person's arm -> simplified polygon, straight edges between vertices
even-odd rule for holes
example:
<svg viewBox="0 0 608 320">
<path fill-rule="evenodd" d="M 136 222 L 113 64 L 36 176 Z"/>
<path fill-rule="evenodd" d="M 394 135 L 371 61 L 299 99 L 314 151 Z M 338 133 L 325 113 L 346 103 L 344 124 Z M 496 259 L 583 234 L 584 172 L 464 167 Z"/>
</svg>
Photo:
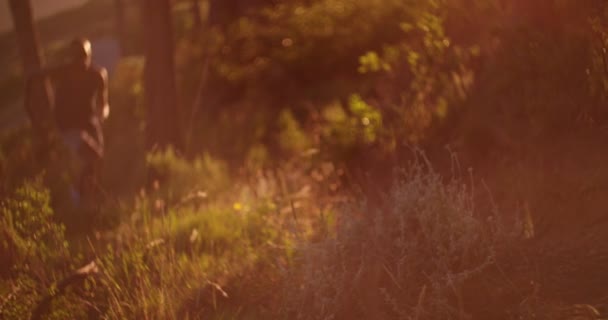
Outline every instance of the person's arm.
<svg viewBox="0 0 608 320">
<path fill-rule="evenodd" d="M 99 70 L 100 79 L 97 92 L 97 97 L 96 104 L 98 113 L 99 111 L 99 116 L 102 121 L 108 118 L 110 112 L 110 108 L 108 98 L 108 78 L 106 69 L 103 68 Z"/>
</svg>

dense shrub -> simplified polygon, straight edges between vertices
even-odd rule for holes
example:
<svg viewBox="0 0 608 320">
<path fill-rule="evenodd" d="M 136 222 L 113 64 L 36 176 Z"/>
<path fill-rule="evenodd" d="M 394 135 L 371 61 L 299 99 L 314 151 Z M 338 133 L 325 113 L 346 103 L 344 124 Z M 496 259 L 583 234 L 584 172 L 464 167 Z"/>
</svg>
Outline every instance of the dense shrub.
<svg viewBox="0 0 608 320">
<path fill-rule="evenodd" d="M 57 223 L 50 205 L 50 192 L 43 187 L 41 180 L 26 183 L 15 190 L 12 196 L 4 199 L 0 205 L 0 258 L 2 262 L 0 269 L 0 275 L 2 279 L 0 286 L 0 295 L 4 297 L 0 306 L 0 317 L 8 319 L 29 319 L 31 313 L 42 299 L 48 295 L 54 295 L 53 288 L 55 283 L 71 272 L 72 264 L 79 259 L 72 259 L 64 233 L 65 229 L 62 224 Z M 58 299 L 55 303 L 60 306 L 56 311 L 48 314 L 48 319 L 59 319 L 67 317 L 79 317 L 87 310 L 82 306 L 73 302 L 69 296 Z"/>
<path fill-rule="evenodd" d="M 229 178 L 226 166 L 223 162 L 214 159 L 208 155 L 201 157 L 197 157 L 191 161 L 177 155 L 173 149 L 170 148 L 165 150 L 154 151 L 148 154 L 146 158 L 147 167 L 150 174 L 152 186 L 160 197 L 170 204 L 175 204 L 192 192 L 197 192 L 212 193 L 216 195 L 221 191 L 225 191 L 229 184 Z"/>
</svg>

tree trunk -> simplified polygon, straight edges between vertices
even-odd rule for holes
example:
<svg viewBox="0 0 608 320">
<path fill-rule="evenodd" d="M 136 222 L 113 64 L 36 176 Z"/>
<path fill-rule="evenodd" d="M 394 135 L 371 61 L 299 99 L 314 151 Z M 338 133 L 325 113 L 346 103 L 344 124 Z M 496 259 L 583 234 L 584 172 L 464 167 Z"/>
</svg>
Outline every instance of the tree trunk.
<svg viewBox="0 0 608 320">
<path fill-rule="evenodd" d="M 170 0 L 146 0 L 141 2 L 143 7 L 144 30 L 146 57 L 144 81 L 147 124 L 147 146 L 150 150 L 155 147 L 163 148 L 172 145 L 177 148 L 181 148 L 178 120 L 179 116 L 179 109 L 177 103 L 176 83 L 174 65 L 174 52 L 173 33 Z"/>
<path fill-rule="evenodd" d="M 127 55 L 129 50 L 127 49 L 125 17 L 125 5 L 124 0 L 114 0 L 115 18 L 115 35 L 119 44 L 120 48 L 120 52 L 123 57 Z"/>
<path fill-rule="evenodd" d="M 37 134 L 41 136 L 45 141 L 48 137 L 50 132 L 50 124 L 52 120 L 50 85 L 48 80 L 34 75 L 39 74 L 42 69 L 44 62 L 40 50 L 37 32 L 36 32 L 33 19 L 32 7 L 29 0 L 9 0 L 9 4 L 17 37 L 18 44 L 23 67 L 23 75 L 26 82 L 25 103 L 25 107 L 33 127 Z"/>
</svg>

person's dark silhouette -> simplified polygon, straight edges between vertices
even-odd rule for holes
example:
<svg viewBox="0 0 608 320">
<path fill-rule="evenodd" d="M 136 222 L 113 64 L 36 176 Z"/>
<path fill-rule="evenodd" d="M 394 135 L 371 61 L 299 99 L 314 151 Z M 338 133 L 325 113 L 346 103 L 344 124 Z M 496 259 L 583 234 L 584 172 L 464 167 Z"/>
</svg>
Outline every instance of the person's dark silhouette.
<svg viewBox="0 0 608 320">
<path fill-rule="evenodd" d="M 92 55 L 91 44 L 87 39 L 76 39 L 69 46 L 69 59 L 65 65 L 49 69 L 44 72 L 50 79 L 54 92 L 54 112 L 55 122 L 61 139 L 70 150 L 78 154 L 83 164 L 78 197 L 91 191 L 97 182 L 98 171 L 104 152 L 104 142 L 101 123 L 109 116 L 107 77 L 107 71 L 103 68 L 92 65 L 91 60 Z"/>
</svg>

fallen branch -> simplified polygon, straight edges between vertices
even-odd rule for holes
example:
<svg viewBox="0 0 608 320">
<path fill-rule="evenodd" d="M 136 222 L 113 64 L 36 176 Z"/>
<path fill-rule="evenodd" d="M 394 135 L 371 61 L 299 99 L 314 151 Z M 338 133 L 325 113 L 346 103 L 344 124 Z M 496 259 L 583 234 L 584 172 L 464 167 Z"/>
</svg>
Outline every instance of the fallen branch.
<svg viewBox="0 0 608 320">
<path fill-rule="evenodd" d="M 77 270 L 67 277 L 58 282 L 53 286 L 57 289 L 46 295 L 37 305 L 31 315 L 31 320 L 38 320 L 42 319 L 44 315 L 48 313 L 52 302 L 56 298 L 64 294 L 67 288 L 77 283 L 80 283 L 89 277 L 98 273 L 99 269 L 95 261 L 92 262 Z"/>
</svg>

